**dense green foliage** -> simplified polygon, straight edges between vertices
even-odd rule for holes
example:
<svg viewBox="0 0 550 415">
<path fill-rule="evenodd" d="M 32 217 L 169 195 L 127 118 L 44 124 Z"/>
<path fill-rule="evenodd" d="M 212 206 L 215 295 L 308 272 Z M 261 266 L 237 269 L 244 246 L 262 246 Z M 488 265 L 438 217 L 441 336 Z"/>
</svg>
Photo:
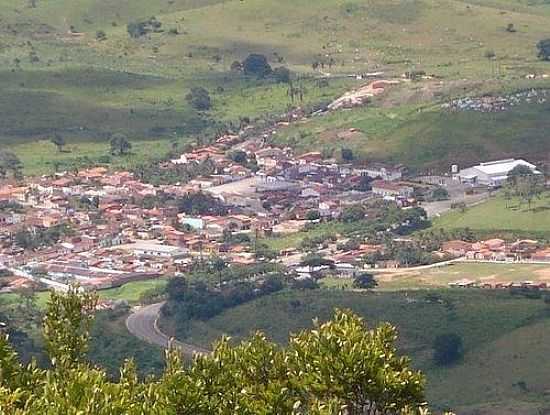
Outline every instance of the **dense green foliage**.
<svg viewBox="0 0 550 415">
<path fill-rule="evenodd" d="M 543 40 L 542 40 L 537 43 L 538 53 L 538 57 L 542 59 L 547 61 L 550 60 L 550 39 L 545 39 Z"/>
<path fill-rule="evenodd" d="M 188 274 L 186 278 L 178 277 L 170 279 L 165 289 L 167 300 L 162 309 L 163 317 L 175 323 L 173 329 L 177 337 L 182 337 L 186 335 L 190 319 L 207 320 L 219 314 L 225 310 L 250 301 L 282 290 L 285 286 L 284 275 L 280 266 L 270 263 L 260 263 L 248 266 L 229 266 L 222 258 L 213 258 L 206 264 L 197 264 L 194 271 Z"/>
<path fill-rule="evenodd" d="M 440 365 L 449 365 L 457 362 L 462 357 L 464 352 L 462 340 L 460 336 L 454 333 L 447 334 L 442 334 L 435 338 L 433 347 L 434 349 L 434 361 Z"/>
<path fill-rule="evenodd" d="M 66 235 L 70 235 L 74 232 L 71 227 L 65 224 L 56 225 L 46 228 L 23 229 L 16 232 L 14 238 L 15 243 L 20 247 L 24 249 L 35 249 L 41 247 L 53 245 L 59 241 L 62 236 Z"/>
<path fill-rule="evenodd" d="M 205 88 L 199 87 L 193 87 L 190 91 L 185 97 L 192 107 L 198 110 L 204 111 L 211 109 L 211 100 L 210 96 L 208 92 Z"/>
<path fill-rule="evenodd" d="M 194 193 L 182 197 L 177 200 L 177 204 L 180 212 L 192 215 L 222 215 L 227 213 L 227 209 L 221 201 L 205 193 Z"/>
<path fill-rule="evenodd" d="M 351 313 L 337 312 L 333 320 L 292 337 L 286 349 L 281 349 L 259 333 L 237 346 L 231 346 L 226 339 L 218 342 L 212 356 L 196 356 L 190 367 L 184 366 L 176 351 L 168 351 L 165 370 L 162 376 L 139 380 L 134 362 L 128 360 L 121 369 L 119 381 L 111 381 L 102 369 L 91 367 L 84 359 L 95 300 L 93 296 L 71 292 L 66 295 L 52 294 L 44 324 L 44 332 L 52 364 L 49 369 L 40 369 L 34 364 L 23 366 L 4 335 L 0 339 L 0 411 L 7 415 L 46 414 L 129 415 L 174 415 L 241 414 L 246 415 L 275 414 L 414 414 L 424 406 L 424 377 L 418 372 L 411 370 L 409 359 L 399 356 L 395 348 L 396 330 L 388 324 L 373 329 L 368 329 L 363 321 Z"/>
</svg>

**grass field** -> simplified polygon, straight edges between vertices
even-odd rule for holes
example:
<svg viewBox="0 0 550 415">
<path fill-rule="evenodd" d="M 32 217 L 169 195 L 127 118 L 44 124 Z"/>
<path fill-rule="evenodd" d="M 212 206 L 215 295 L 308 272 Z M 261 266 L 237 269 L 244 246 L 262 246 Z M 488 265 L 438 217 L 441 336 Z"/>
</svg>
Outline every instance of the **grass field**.
<svg viewBox="0 0 550 415">
<path fill-rule="evenodd" d="M 538 264 L 481 263 L 480 263 L 458 263 L 447 266 L 408 273 L 406 271 L 397 275 L 377 274 L 376 277 L 382 290 L 394 290 L 428 288 L 441 288 L 448 287 L 448 283 L 464 279 L 495 284 L 499 282 L 503 283 L 512 282 L 518 283 L 523 281 L 546 282 L 550 283 L 550 265 Z M 326 283 L 330 286 L 330 281 Z M 345 284 L 344 280 L 341 284 Z"/>
<path fill-rule="evenodd" d="M 330 147 L 332 132 L 339 127 L 356 126 L 364 131 L 364 136 L 349 145 L 365 158 L 407 162 L 414 167 L 449 162 L 445 154 L 456 153 L 456 162 L 469 161 L 476 157 L 548 151 L 542 132 L 547 125 L 543 109 L 522 109 L 511 116 L 460 115 L 452 118 L 435 111 L 417 113 L 417 104 L 424 107 L 450 94 L 484 91 L 482 86 L 498 77 L 498 89 L 511 89 L 525 85 L 525 74 L 550 72 L 549 65 L 536 59 L 535 43 L 546 36 L 550 6 L 541 1 L 486 0 L 480 1 L 443 0 L 436 3 L 423 0 L 323 1 L 197 0 L 110 2 L 103 0 L 86 0 L 77 2 L 37 0 L 34 9 L 27 2 L 0 0 L 4 30 L 0 30 L 0 83 L 3 93 L 0 99 L 0 145 L 11 146 L 23 158 L 28 174 L 45 173 L 56 155 L 47 153 L 40 159 L 28 156 L 28 149 L 18 144 L 47 138 L 57 132 L 83 153 L 94 152 L 96 143 L 104 143 L 112 133 L 123 132 L 133 141 L 187 139 L 207 128 L 243 117 L 261 118 L 268 114 L 281 114 L 291 103 L 285 85 L 249 80 L 229 72 L 230 63 L 251 53 L 266 53 L 273 66 L 284 65 L 301 74 L 314 74 L 311 64 L 321 56 L 332 56 L 336 64 L 324 70 L 339 75 L 383 69 L 390 77 L 415 69 L 442 76 L 443 89 L 427 97 L 414 84 L 404 92 L 410 99 L 395 99 L 394 104 L 412 102 L 400 109 L 382 108 L 348 112 L 309 126 L 297 146 L 302 149 L 316 143 L 317 136 L 306 136 L 312 131 L 327 133 L 320 140 Z M 327 88 L 318 88 L 314 81 L 304 81 L 306 105 L 330 100 L 358 82 L 332 80 Z M 191 86 L 205 86 L 213 97 L 213 110 L 202 114 L 189 107 L 184 97 Z M 128 36 L 126 23 L 153 16 L 162 23 L 162 31 L 133 39 Z M 467 79 L 462 89 L 449 89 L 446 82 Z M 98 29 L 106 33 L 106 41 L 95 40 Z M 493 62 L 484 57 L 488 49 L 497 55 Z M 504 29 L 512 22 L 516 30 L 513 34 Z M 147 152 L 135 151 L 139 159 L 146 157 Z M 495 129 L 504 120 L 506 125 Z"/>
<path fill-rule="evenodd" d="M 509 208 L 506 207 L 507 203 L 503 195 L 500 195 L 472 208 L 468 208 L 465 212 L 455 211 L 444 215 L 438 218 L 433 221 L 433 227 L 447 229 L 464 228 L 468 227 L 473 230 L 488 231 L 508 231 L 522 233 L 526 233 L 531 232 L 535 234 L 543 234 L 550 235 L 550 193 L 544 193 L 540 199 L 534 200 L 530 210 L 526 202 L 520 205 L 518 200 L 513 200 L 508 202 Z"/>
<path fill-rule="evenodd" d="M 319 290 L 308 292 L 286 292 L 264 298 L 228 311 L 206 322 L 197 322 L 192 325 L 188 338 L 191 343 L 206 345 L 224 333 L 237 340 L 255 330 L 262 330 L 276 341 L 284 344 L 290 332 L 295 332 L 311 326 L 311 320 L 317 317 L 322 321 L 330 317 L 335 307 L 351 309 L 363 316 L 372 325 L 382 321 L 390 321 L 400 329 L 400 350 L 412 356 L 416 365 L 427 373 L 428 380 L 428 398 L 437 408 L 452 407 L 460 413 L 470 413 L 482 407 L 497 407 L 495 414 L 510 408 L 544 408 L 544 393 L 550 386 L 550 380 L 546 375 L 550 367 L 544 351 L 550 340 L 547 329 L 550 323 L 547 305 L 541 300 L 530 300 L 511 296 L 505 292 L 463 291 L 436 291 L 444 301 L 432 303 L 427 301 L 425 291 L 382 293 L 364 293 Z M 450 368 L 438 368 L 431 361 L 431 344 L 437 335 L 454 331 L 463 338 L 466 354 L 463 362 Z M 521 389 L 524 382 L 528 390 Z"/>
<path fill-rule="evenodd" d="M 120 287 L 98 291 L 97 293 L 100 299 L 107 300 L 126 300 L 131 304 L 135 304 L 139 302 L 141 295 L 150 290 L 164 287 L 167 281 L 164 279 L 157 279 L 151 280 L 131 282 Z M 19 300 L 18 294 L 13 293 L 7 293 L 5 294 L 0 294 L 0 305 L 15 305 Z M 36 292 L 36 301 L 39 308 L 44 310 L 49 298 L 49 291 Z"/>
</svg>

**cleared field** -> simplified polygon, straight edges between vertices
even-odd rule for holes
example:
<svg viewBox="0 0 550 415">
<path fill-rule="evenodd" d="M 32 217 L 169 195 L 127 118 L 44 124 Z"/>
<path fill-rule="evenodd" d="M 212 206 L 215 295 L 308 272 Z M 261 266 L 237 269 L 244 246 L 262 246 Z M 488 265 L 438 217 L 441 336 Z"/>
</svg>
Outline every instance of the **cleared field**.
<svg viewBox="0 0 550 415">
<path fill-rule="evenodd" d="M 98 291 L 98 294 L 101 299 L 118 300 L 126 300 L 130 303 L 138 303 L 144 293 L 151 290 L 164 288 L 167 283 L 167 279 L 156 279 L 150 280 L 129 283 L 120 287 L 107 290 Z"/>
<path fill-rule="evenodd" d="M 471 228 L 472 230 L 493 231 L 509 231 L 522 233 L 531 232 L 535 234 L 550 234 L 550 193 L 546 193 L 539 199 L 534 200 L 530 209 L 525 202 L 521 206 L 517 200 L 506 201 L 502 195 L 491 199 L 484 203 L 468 209 L 464 213 L 459 211 L 455 211 L 442 216 L 434 220 L 433 227 L 438 228 L 452 229 L 457 228 Z"/>
<path fill-rule="evenodd" d="M 489 283 L 493 284 L 498 283 L 530 281 L 539 282 L 546 282 L 550 283 L 550 265 L 528 264 L 488 263 L 458 263 L 447 266 L 408 273 L 405 271 L 397 275 L 378 274 L 376 277 L 382 290 L 394 290 L 428 288 L 448 287 L 449 283 L 463 279 Z"/>
</svg>

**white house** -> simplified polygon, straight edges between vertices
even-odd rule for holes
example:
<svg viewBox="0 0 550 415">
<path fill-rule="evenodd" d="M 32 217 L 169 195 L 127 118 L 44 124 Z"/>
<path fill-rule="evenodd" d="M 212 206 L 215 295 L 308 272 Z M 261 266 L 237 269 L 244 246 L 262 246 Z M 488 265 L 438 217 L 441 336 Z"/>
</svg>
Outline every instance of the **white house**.
<svg viewBox="0 0 550 415">
<path fill-rule="evenodd" d="M 493 187 L 498 187 L 505 183 L 511 171 L 518 166 L 526 166 L 535 174 L 542 174 L 538 171 L 536 166 L 521 159 L 507 159 L 482 163 L 475 166 L 461 170 L 457 177 L 463 183 L 467 183 L 477 185 L 481 185 Z"/>
<path fill-rule="evenodd" d="M 393 198 L 399 197 L 408 198 L 412 196 L 414 192 L 414 188 L 410 186 L 398 183 L 381 180 L 376 180 L 372 182 L 372 190 L 373 194 L 384 197 L 388 197 Z"/>
<path fill-rule="evenodd" d="M 135 256 L 138 257 L 146 256 L 147 257 L 176 258 L 180 258 L 185 256 L 187 252 L 181 248 L 175 246 L 165 245 L 160 244 L 154 241 L 139 241 L 132 244 L 125 246 L 128 250 L 132 251 Z"/>
<path fill-rule="evenodd" d="M 379 164 L 370 164 L 365 167 L 355 168 L 353 172 L 358 175 L 364 176 L 368 176 L 372 178 L 380 178 L 387 181 L 391 181 L 400 180 L 403 175 L 402 170 L 388 166 L 386 166 Z"/>
</svg>

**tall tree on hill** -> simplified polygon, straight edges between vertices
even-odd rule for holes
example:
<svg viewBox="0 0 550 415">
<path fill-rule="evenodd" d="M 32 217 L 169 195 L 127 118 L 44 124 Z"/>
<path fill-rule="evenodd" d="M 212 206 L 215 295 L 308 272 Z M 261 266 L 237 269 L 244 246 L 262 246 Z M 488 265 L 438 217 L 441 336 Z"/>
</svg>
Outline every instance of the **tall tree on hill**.
<svg viewBox="0 0 550 415">
<path fill-rule="evenodd" d="M 263 55 L 259 54 L 250 54 L 243 63 L 243 70 L 246 75 L 251 76 L 255 76 L 258 78 L 264 78 L 272 73 L 272 69 L 268 62 L 267 58 Z"/>
<path fill-rule="evenodd" d="M 190 104 L 194 108 L 201 111 L 206 111 L 210 109 L 212 104 L 211 103 L 211 98 L 208 91 L 202 87 L 193 87 L 190 91 L 185 98 Z"/>
<path fill-rule="evenodd" d="M 219 285 L 220 289 L 222 285 L 222 275 L 223 271 L 227 268 L 227 263 L 223 258 L 216 256 L 211 259 L 210 264 L 211 268 L 217 273 Z"/>
<path fill-rule="evenodd" d="M 540 196 L 544 190 L 544 182 L 543 175 L 537 174 L 527 166 L 519 165 L 514 168 L 509 174 L 507 183 L 505 187 L 523 202 L 527 202 L 529 210 L 531 209 L 532 201 Z M 505 192 L 505 198 L 506 196 L 506 190 Z"/>
<path fill-rule="evenodd" d="M 132 146 L 125 135 L 118 133 L 113 135 L 110 141 L 111 154 L 115 155 L 119 155 L 121 156 L 127 154 L 131 150 Z"/>
<path fill-rule="evenodd" d="M 58 152 L 62 152 L 64 147 L 66 143 L 65 139 L 60 135 L 58 134 L 54 134 L 54 135 L 50 140 L 50 142 L 56 146 L 58 151 Z"/>
<path fill-rule="evenodd" d="M 539 41 L 537 44 L 538 54 L 539 58 L 546 61 L 550 61 L 550 38 Z"/>
<path fill-rule="evenodd" d="M 372 274 L 367 273 L 363 273 L 354 278 L 353 284 L 354 288 L 363 289 L 372 289 L 379 285 L 378 284 L 376 280 Z"/>
<path fill-rule="evenodd" d="M 15 153 L 9 150 L 5 149 L 0 149 L 0 178 L 5 178 L 10 175 L 16 179 L 20 179 L 22 176 L 22 170 L 23 166 L 20 160 Z"/>
</svg>

